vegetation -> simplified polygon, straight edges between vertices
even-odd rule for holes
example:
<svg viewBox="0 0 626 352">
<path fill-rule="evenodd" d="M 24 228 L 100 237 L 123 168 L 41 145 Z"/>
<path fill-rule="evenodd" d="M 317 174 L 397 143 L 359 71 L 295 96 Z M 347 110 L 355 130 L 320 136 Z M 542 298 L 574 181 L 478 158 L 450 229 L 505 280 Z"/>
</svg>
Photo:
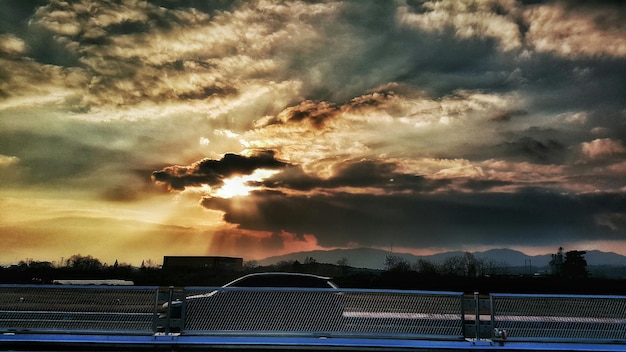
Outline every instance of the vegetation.
<svg viewBox="0 0 626 352">
<path fill-rule="evenodd" d="M 460 256 L 454 256 L 446 258 L 441 264 L 437 265 L 425 259 L 418 259 L 413 265 L 401 257 L 389 254 L 385 260 L 385 270 L 393 272 L 408 272 L 413 271 L 424 275 L 433 276 L 437 276 L 478 277 L 500 275 L 507 275 L 507 263 L 499 263 L 492 260 L 484 259 L 476 259 L 472 253 L 467 252 Z"/>
<path fill-rule="evenodd" d="M 247 272 L 276 271 L 304 272 L 330 276 L 342 287 L 438 290 L 470 292 L 559 293 L 626 294 L 626 285 L 612 280 L 590 277 L 583 251 L 570 251 L 564 254 L 561 248 L 553 257 L 547 274 L 540 276 L 507 273 L 506 264 L 476 258 L 470 253 L 448 258 L 437 265 L 421 258 L 413 264 L 399 256 L 389 255 L 385 258 L 384 270 L 365 269 L 350 267 L 346 257 L 333 264 L 321 263 L 312 257 L 306 257 L 304 261 L 284 261 L 268 266 L 262 266 L 256 261 L 245 262 L 241 272 L 208 272 L 204 269 L 190 270 L 164 270 L 151 260 L 145 260 L 139 268 L 116 262 L 111 266 L 91 256 L 72 255 L 59 266 L 49 262 L 28 260 L 9 267 L 0 268 L 0 283 L 25 284 L 50 284 L 57 279 L 118 279 L 132 281 L 137 285 L 162 286 L 220 286 Z"/>
<path fill-rule="evenodd" d="M 557 253 L 552 255 L 552 258 L 549 265 L 550 267 L 550 272 L 551 276 L 563 278 L 576 279 L 586 278 L 590 275 L 587 269 L 587 262 L 583 256 L 587 253 L 584 251 L 579 251 L 575 250 L 569 251 L 563 254 L 563 248 L 560 247 Z"/>
</svg>

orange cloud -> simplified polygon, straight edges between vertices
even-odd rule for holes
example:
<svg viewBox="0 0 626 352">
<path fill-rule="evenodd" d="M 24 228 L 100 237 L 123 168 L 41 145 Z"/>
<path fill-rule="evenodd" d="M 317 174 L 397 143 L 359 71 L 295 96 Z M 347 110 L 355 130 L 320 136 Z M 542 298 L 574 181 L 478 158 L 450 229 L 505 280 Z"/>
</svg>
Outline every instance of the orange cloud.
<svg viewBox="0 0 626 352">
<path fill-rule="evenodd" d="M 594 158 L 619 154 L 626 153 L 626 148 L 621 141 L 614 140 L 609 138 L 603 139 L 596 139 L 590 142 L 585 142 L 581 144 L 582 151 L 585 155 L 591 158 Z"/>
<path fill-rule="evenodd" d="M 613 11 L 609 9 L 598 9 L 584 8 L 580 10 L 566 10 L 563 4 L 533 7 L 524 12 L 524 16 L 529 25 L 526 41 L 538 52 L 551 52 L 563 57 L 583 57 L 606 56 L 618 58 L 626 57 L 626 30 L 621 23 L 619 11 Z"/>
</svg>

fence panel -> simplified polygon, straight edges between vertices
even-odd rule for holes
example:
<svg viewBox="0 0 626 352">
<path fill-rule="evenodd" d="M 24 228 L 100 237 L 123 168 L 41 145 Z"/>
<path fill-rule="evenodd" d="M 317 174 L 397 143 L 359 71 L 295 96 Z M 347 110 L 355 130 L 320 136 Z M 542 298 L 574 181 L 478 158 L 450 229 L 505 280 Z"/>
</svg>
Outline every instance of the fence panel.
<svg viewBox="0 0 626 352">
<path fill-rule="evenodd" d="M 148 334 L 153 332 L 153 322 L 155 314 L 157 288 L 126 286 L 122 287 L 84 286 L 52 286 L 30 285 L 0 285 L 0 332 L 43 332 L 66 333 L 89 332 L 105 333 L 109 332 L 135 334 L 139 333 Z"/>
<path fill-rule="evenodd" d="M 493 323 L 495 328 L 505 330 L 508 340 L 556 341 L 560 340 L 621 342 L 626 341 L 626 296 L 556 295 L 491 294 L 493 309 Z"/>
<path fill-rule="evenodd" d="M 395 337 L 462 338 L 462 293 L 387 290 L 262 288 L 188 288 L 184 311 L 185 319 L 184 333 L 203 334 L 228 333 L 291 334 L 338 335 L 367 335 L 383 337 Z"/>
</svg>

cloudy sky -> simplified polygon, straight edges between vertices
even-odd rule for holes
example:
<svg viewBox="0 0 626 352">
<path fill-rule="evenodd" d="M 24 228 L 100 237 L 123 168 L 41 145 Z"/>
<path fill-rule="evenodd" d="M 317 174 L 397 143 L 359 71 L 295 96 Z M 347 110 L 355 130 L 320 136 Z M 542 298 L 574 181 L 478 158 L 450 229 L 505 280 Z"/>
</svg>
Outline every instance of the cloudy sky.
<svg viewBox="0 0 626 352">
<path fill-rule="evenodd" d="M 626 6 L 620 1 L 517 1 L 513 0 L 367 1 L 64 0 L 36 1 L 5 0 L 0 2 L 0 233 L 3 244 L 0 263 L 7 264 L 31 258 L 58 262 L 74 254 L 91 255 L 111 264 L 115 260 L 137 265 L 148 258 L 160 263 L 163 255 L 225 255 L 256 259 L 301 250 L 368 247 L 423 254 L 452 250 L 479 250 L 508 247 L 534 254 L 552 253 L 558 249 L 598 249 L 626 255 Z"/>
</svg>

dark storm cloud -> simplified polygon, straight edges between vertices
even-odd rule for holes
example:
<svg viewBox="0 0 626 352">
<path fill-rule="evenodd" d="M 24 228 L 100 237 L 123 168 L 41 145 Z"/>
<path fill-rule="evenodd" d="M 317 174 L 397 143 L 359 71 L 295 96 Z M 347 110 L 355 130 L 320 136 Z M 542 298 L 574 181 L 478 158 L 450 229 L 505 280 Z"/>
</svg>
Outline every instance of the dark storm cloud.
<svg viewBox="0 0 626 352">
<path fill-rule="evenodd" d="M 225 220 L 243 229 L 279 232 L 284 231 L 299 234 L 315 234 L 321 247 L 346 246 L 352 243 L 380 246 L 394 245 L 423 248 L 444 246 L 454 242 L 466 245 L 521 245 L 531 243 L 535 245 L 557 245 L 561 243 L 587 239 L 600 240 L 623 240 L 623 229 L 614 230 L 597 222 L 598 217 L 626 211 L 626 200 L 622 195 L 610 194 L 571 196 L 541 191 L 529 190 L 512 194 L 497 193 L 480 195 L 463 193 L 439 195 L 400 195 L 336 194 L 331 197 L 321 195 L 302 197 L 289 196 L 279 192 L 255 192 L 251 197 L 232 200 L 216 198 L 205 198 L 202 202 L 203 207 L 223 211 Z M 615 219 L 614 226 L 620 223 Z"/>
<path fill-rule="evenodd" d="M 363 161 L 347 161 L 336 166 L 331 177 L 323 178 L 305 173 L 299 166 L 291 166 L 259 183 L 268 188 L 288 189 L 302 191 L 310 191 L 316 189 L 359 188 L 375 188 L 389 192 L 398 191 L 426 192 L 435 190 L 450 183 L 446 180 L 428 180 L 418 175 L 408 175 L 396 171 L 397 167 L 395 163 L 370 160 Z"/>
<path fill-rule="evenodd" d="M 6 32 L 9 33 L 23 33 L 26 29 L 28 21 L 33 14 L 36 8 L 47 3 L 47 0 L 35 0 L 31 1 L 11 0 L 0 1 L 0 33 Z"/>
<path fill-rule="evenodd" d="M 181 190 L 186 188 L 184 187 L 207 185 L 214 186 L 223 184 L 223 180 L 231 176 L 248 175 L 252 174 L 256 169 L 269 169 L 271 170 L 284 168 L 287 164 L 274 158 L 274 152 L 270 151 L 263 151 L 250 156 L 245 156 L 229 153 L 224 155 L 221 160 L 203 159 L 188 166 L 170 166 L 158 171 L 152 173 L 153 180 L 168 184 L 172 189 Z"/>
<path fill-rule="evenodd" d="M 265 180 L 262 185 L 276 190 L 254 191 L 250 196 L 231 199 L 204 197 L 201 203 L 206 208 L 224 212 L 224 220 L 236 225 L 240 230 L 279 232 L 284 231 L 298 235 L 314 234 L 321 247 L 349 246 L 354 243 L 370 246 L 388 246 L 390 242 L 399 247 L 438 248 L 454 243 L 462 243 L 467 246 L 489 245 L 493 246 L 536 245 L 558 246 L 567 243 L 589 240 L 624 240 L 623 214 L 626 209 L 626 198 L 620 193 L 580 194 L 567 194 L 540 188 L 519 188 L 515 192 L 500 193 L 494 189 L 516 185 L 511 181 L 461 178 L 433 180 L 396 171 L 399 166 L 391 162 L 369 161 L 355 161 L 342 164 L 334 169 L 332 177 L 320 178 L 306 173 L 294 165 Z M 340 190 L 349 187 L 378 189 L 383 191 L 353 194 Z M 318 190 L 306 195 L 293 195 L 290 190 L 307 191 Z M 450 191 L 448 187 L 455 184 L 465 192 Z M 533 156 L 539 151 L 532 150 Z"/>
<path fill-rule="evenodd" d="M 422 177 L 402 174 L 395 171 L 397 166 L 391 163 L 380 162 L 376 161 L 359 161 L 361 162 L 349 163 L 338 166 L 335 171 L 335 175 L 325 182 L 327 187 L 384 187 L 392 185 L 396 182 L 402 188 L 415 188 L 425 183 Z"/>
<path fill-rule="evenodd" d="M 523 110 L 513 110 L 509 111 L 503 111 L 495 113 L 494 115 L 489 118 L 489 120 L 497 122 L 505 122 L 509 121 L 515 117 L 523 116 L 528 114 L 528 112 Z"/>
<path fill-rule="evenodd" d="M 471 191 L 478 192 L 489 191 L 493 189 L 493 188 L 507 186 L 515 184 L 509 181 L 495 180 L 483 180 L 470 179 L 461 183 L 463 188 Z"/>
<path fill-rule="evenodd" d="M 514 66 L 499 55 L 496 42 L 476 38 L 458 41 L 451 32 L 433 34 L 422 30 L 408 30 L 396 25 L 384 26 L 384 19 L 376 24 L 381 27 L 372 26 L 368 29 L 358 27 L 354 29 L 364 38 L 375 38 L 372 41 L 368 40 L 364 54 L 351 57 L 351 65 L 339 72 L 333 72 L 334 78 L 345 80 L 341 84 L 351 87 L 356 82 L 364 84 L 357 88 L 362 91 L 391 81 L 421 87 L 435 97 L 445 96 L 457 90 L 472 89 L 506 89 L 508 75 L 503 72 L 515 70 Z M 383 12 L 380 16 L 390 15 L 396 18 L 396 13 Z M 363 71 L 368 72 L 367 76 L 361 77 Z M 369 33 L 375 29 L 378 33 Z M 353 77 L 360 77 L 356 81 Z M 360 94 L 356 90 L 354 95 Z"/>
<path fill-rule="evenodd" d="M 562 58 L 544 54 L 537 54 L 527 62 L 520 64 L 521 69 L 524 74 L 524 84 L 518 88 L 527 95 L 529 100 L 529 108 L 533 111 L 565 111 L 580 110 L 595 111 L 599 110 L 610 111 L 620 111 L 623 104 L 623 97 L 622 93 L 626 88 L 626 71 L 619 69 L 626 64 L 626 58 L 604 58 L 600 60 L 592 60 L 588 59 L 576 60 L 569 58 Z"/>
<path fill-rule="evenodd" d="M 513 141 L 506 143 L 506 147 L 511 155 L 520 155 L 535 162 L 544 163 L 548 162 L 550 163 L 556 160 L 562 160 L 562 157 L 565 151 L 565 146 L 557 140 L 550 139 L 546 140 L 538 140 L 529 136 L 525 136 Z"/>
</svg>

